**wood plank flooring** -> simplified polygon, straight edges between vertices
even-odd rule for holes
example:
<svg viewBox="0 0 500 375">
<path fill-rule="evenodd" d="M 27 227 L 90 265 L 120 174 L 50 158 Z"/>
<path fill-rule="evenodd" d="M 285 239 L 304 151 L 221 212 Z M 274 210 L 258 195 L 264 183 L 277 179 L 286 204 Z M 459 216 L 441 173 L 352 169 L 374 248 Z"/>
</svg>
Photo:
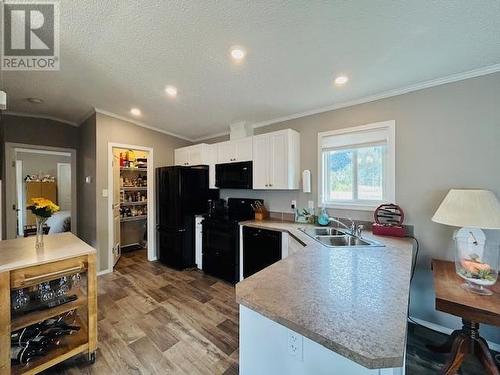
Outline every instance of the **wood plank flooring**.
<svg viewBox="0 0 500 375">
<path fill-rule="evenodd" d="M 235 301 L 234 286 L 205 275 L 199 271 L 175 271 L 155 262 L 147 262 L 145 251 L 140 250 L 124 254 L 118 263 L 114 273 L 98 277 L 98 330 L 99 338 L 96 364 L 90 366 L 82 355 L 43 373 L 60 375 L 89 374 L 121 375 L 126 374 L 222 374 L 227 375 L 238 374 L 238 306 Z"/>
<path fill-rule="evenodd" d="M 115 272 L 98 278 L 98 330 L 99 338 L 96 364 L 89 365 L 84 356 L 77 357 L 45 372 L 44 374 L 71 375 L 78 374 L 98 375 L 132 374 L 145 375 L 154 374 L 227 375 L 238 374 L 238 307 L 235 302 L 234 287 L 226 283 L 205 275 L 199 271 L 175 271 L 155 262 L 147 262 L 145 251 L 135 251 L 123 255 L 117 265 Z M 438 373 L 448 355 L 432 353 L 426 348 L 426 344 L 444 342 L 447 336 L 410 323 L 407 350 L 406 374 L 430 375 Z M 468 358 L 459 373 L 463 375 L 484 374 L 479 362 Z"/>
</svg>

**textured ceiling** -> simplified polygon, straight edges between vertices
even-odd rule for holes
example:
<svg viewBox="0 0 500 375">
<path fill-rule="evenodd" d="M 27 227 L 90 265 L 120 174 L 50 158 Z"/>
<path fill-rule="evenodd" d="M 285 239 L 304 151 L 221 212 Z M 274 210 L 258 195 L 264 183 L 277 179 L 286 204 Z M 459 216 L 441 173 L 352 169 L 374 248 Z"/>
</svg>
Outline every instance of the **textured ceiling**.
<svg viewBox="0 0 500 375">
<path fill-rule="evenodd" d="M 129 109 L 135 106 L 143 110 L 139 122 L 192 139 L 227 131 L 230 122 L 245 121 L 256 123 L 350 101 L 426 81 L 500 63 L 500 0 L 413 1 L 373 0 L 339 1 L 235 1 L 189 1 L 61 0 L 61 70 L 57 72 L 4 72 L 4 86 L 9 96 L 9 111 L 51 116 L 77 123 L 94 107 L 130 118 Z M 242 45 L 249 51 L 245 62 L 239 66 L 231 63 L 228 53 L 232 45 Z M 336 88 L 331 81 L 339 73 L 347 74 L 351 81 L 343 88 Z M 176 100 L 169 100 L 163 90 L 166 84 L 177 85 L 179 92 Z M 28 104 L 26 97 L 38 97 L 45 100 L 41 105 Z"/>
</svg>

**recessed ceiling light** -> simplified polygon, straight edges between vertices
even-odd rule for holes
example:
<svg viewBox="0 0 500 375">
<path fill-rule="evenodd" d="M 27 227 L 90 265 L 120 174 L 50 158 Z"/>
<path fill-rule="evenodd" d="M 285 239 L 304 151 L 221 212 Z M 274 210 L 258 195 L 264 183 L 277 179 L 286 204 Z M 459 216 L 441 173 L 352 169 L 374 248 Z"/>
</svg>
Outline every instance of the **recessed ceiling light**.
<svg viewBox="0 0 500 375">
<path fill-rule="evenodd" d="M 175 98 L 177 95 L 177 88 L 175 86 L 169 85 L 167 87 L 166 85 L 165 91 L 169 97 Z"/>
<path fill-rule="evenodd" d="M 340 75 L 335 78 L 334 83 L 339 86 L 343 85 L 349 81 L 349 79 L 348 77 L 344 75 Z"/>
<path fill-rule="evenodd" d="M 43 103 L 43 100 L 39 98 L 31 97 L 26 99 L 27 101 L 33 104 L 39 104 Z"/>
<path fill-rule="evenodd" d="M 246 52 L 244 48 L 237 46 L 235 46 L 231 48 L 230 52 L 231 56 L 236 62 L 240 62 L 241 61 L 245 58 L 246 54 Z"/>
<path fill-rule="evenodd" d="M 141 114 L 141 110 L 137 108 L 132 108 L 130 111 L 131 114 L 135 116 L 140 116 Z"/>
</svg>

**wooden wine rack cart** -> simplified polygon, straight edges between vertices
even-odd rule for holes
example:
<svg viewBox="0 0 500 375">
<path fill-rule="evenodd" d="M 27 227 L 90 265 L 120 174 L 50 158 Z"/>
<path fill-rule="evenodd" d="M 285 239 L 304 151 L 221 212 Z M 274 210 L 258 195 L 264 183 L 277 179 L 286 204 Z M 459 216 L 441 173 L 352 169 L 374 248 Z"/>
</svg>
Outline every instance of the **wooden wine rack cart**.
<svg viewBox="0 0 500 375">
<path fill-rule="evenodd" d="M 62 233 L 44 237 L 45 247 L 41 250 L 36 250 L 33 237 L 12 240 L 0 241 L 0 375 L 36 374 L 78 354 L 86 353 L 90 362 L 95 361 L 95 354 L 97 347 L 97 320 L 96 253 L 94 249 L 70 233 Z M 78 313 L 77 324 L 82 328 L 73 334 L 62 337 L 61 344 L 43 356 L 34 358 L 26 365 L 11 365 L 11 333 L 28 326 L 76 309 Z M 80 289 L 70 291 L 78 296 L 76 300 L 50 309 L 35 311 L 20 315 L 11 315 L 11 291 L 21 288 L 26 288 L 66 276 L 70 276 L 77 273 L 86 274 L 86 283 L 82 282 Z"/>
</svg>

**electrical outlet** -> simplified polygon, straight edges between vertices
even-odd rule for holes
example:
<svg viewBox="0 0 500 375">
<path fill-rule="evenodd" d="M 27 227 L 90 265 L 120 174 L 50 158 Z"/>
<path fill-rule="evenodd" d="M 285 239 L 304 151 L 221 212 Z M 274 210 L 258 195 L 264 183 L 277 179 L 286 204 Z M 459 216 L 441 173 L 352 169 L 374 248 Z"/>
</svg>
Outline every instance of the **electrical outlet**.
<svg viewBox="0 0 500 375">
<path fill-rule="evenodd" d="M 297 204 L 296 200 L 292 200 L 291 203 L 291 207 L 292 209 L 296 209 L 297 208 Z"/>
<path fill-rule="evenodd" d="M 310 209 L 314 209 L 314 201 L 310 200 L 308 202 L 308 208 Z"/>
<path fill-rule="evenodd" d="M 299 361 L 303 361 L 303 336 L 293 331 L 289 330 L 288 333 L 288 351 L 290 355 L 291 356 L 295 358 Z"/>
</svg>

